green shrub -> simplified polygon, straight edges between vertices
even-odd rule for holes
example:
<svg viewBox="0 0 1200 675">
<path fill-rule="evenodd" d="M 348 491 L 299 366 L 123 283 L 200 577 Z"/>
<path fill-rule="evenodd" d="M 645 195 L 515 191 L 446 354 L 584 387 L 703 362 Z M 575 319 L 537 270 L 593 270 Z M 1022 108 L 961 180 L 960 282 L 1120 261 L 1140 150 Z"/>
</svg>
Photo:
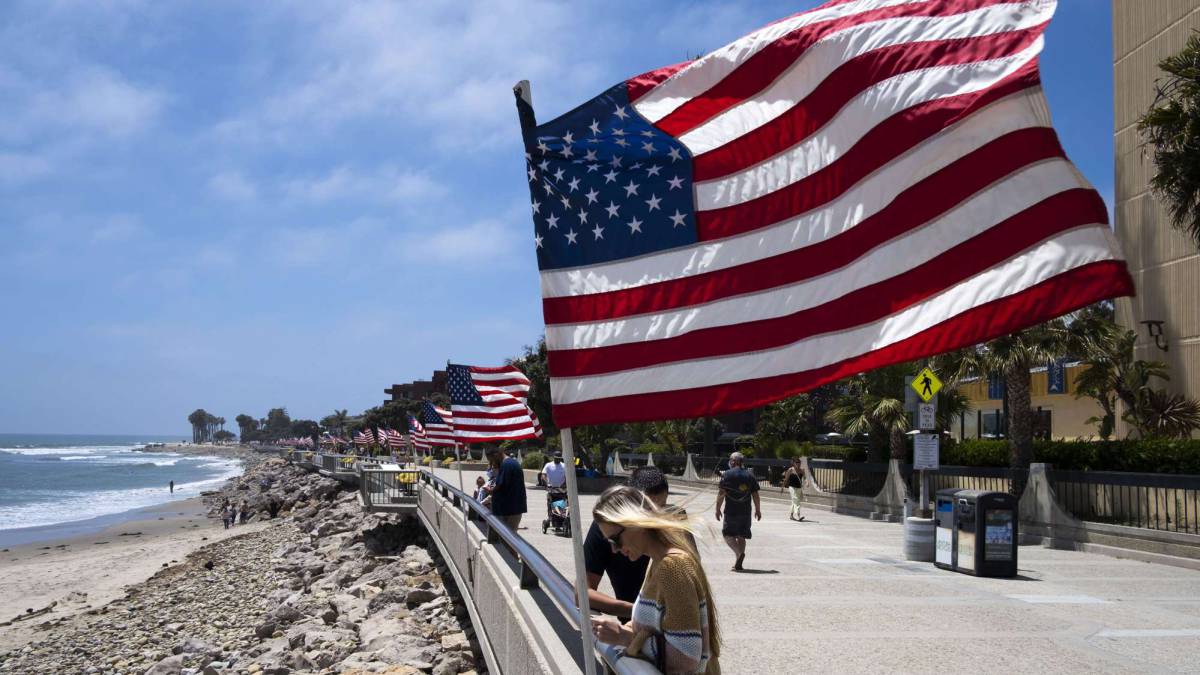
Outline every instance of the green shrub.
<svg viewBox="0 0 1200 675">
<path fill-rule="evenodd" d="M 1003 467 L 1011 466 L 1011 451 L 1007 440 L 977 439 L 966 439 L 961 442 L 941 448 L 939 462 L 946 465 L 955 466 Z"/>
<path fill-rule="evenodd" d="M 1041 440 L 1034 443 L 1033 461 L 1047 463 L 1059 469 L 1182 474 L 1200 474 L 1200 440 L 1142 439 L 1123 439 L 1106 441 L 1072 440 Z M 957 443 L 946 443 L 941 450 L 940 462 L 946 465 L 1006 467 L 1011 465 L 1011 452 L 1008 440 L 967 439 Z"/>
<path fill-rule="evenodd" d="M 801 443 L 791 440 L 780 442 L 774 449 L 774 454 L 776 458 L 783 459 L 791 459 L 797 457 L 809 456 L 814 445 L 810 442 Z"/>
<path fill-rule="evenodd" d="M 523 454 L 522 465 L 523 469 L 539 470 L 543 468 L 546 462 L 545 455 L 540 452 L 533 451 Z"/>
<path fill-rule="evenodd" d="M 633 452 L 636 454 L 659 454 L 661 455 L 670 454 L 670 450 L 665 444 L 652 442 L 646 442 L 636 447 Z"/>
</svg>

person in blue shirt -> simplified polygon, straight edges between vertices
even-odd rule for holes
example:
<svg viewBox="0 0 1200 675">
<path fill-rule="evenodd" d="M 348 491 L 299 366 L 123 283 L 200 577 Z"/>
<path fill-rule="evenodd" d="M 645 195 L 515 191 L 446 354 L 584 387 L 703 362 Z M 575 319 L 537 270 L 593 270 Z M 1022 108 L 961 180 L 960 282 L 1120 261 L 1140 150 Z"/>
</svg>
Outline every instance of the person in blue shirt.
<svg viewBox="0 0 1200 675">
<path fill-rule="evenodd" d="M 513 531 L 517 531 L 523 515 L 527 510 L 524 474 L 520 464 L 515 458 L 507 456 L 498 448 L 490 448 L 487 452 L 488 461 L 496 468 L 494 486 L 491 491 L 491 511 Z"/>
</svg>

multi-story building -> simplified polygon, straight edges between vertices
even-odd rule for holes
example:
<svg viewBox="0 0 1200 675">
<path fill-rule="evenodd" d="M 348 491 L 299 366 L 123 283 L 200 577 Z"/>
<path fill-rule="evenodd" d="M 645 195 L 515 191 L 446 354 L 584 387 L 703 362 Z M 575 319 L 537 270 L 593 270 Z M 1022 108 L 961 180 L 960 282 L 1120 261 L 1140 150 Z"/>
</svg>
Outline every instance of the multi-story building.
<svg viewBox="0 0 1200 675">
<path fill-rule="evenodd" d="M 434 370 L 431 380 L 415 380 L 411 382 L 402 384 L 394 384 L 388 388 L 383 392 L 391 397 L 383 403 L 404 399 L 419 400 L 435 393 L 446 393 L 447 375 L 446 370 Z"/>
</svg>

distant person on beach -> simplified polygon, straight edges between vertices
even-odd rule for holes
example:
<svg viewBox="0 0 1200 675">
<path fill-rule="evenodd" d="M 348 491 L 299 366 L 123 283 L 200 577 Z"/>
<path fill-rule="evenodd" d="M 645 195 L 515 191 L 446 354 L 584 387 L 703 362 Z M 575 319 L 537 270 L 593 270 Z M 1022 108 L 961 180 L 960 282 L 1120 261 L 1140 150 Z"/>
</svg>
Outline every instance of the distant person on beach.
<svg viewBox="0 0 1200 675">
<path fill-rule="evenodd" d="M 239 524 L 246 524 L 249 515 L 248 506 L 247 502 L 243 500 L 240 506 L 240 517 Z"/>
<path fill-rule="evenodd" d="M 233 517 L 231 505 L 226 500 L 226 502 L 222 509 L 222 516 L 224 527 L 224 529 L 229 529 Z"/>
<path fill-rule="evenodd" d="M 593 632 L 600 641 L 626 648 L 627 655 L 648 659 L 662 673 L 694 673 L 719 674 L 720 632 L 710 584 L 688 535 L 699 531 L 704 526 L 696 519 L 661 510 L 645 495 L 630 486 L 616 486 L 604 491 L 593 510 L 593 518 L 609 546 L 631 560 L 648 557 L 651 561 L 634 606 L 631 621 L 624 623 L 610 617 L 591 618 Z"/>
<path fill-rule="evenodd" d="M 174 491 L 174 484 L 173 480 L 169 482 L 169 486 L 170 492 L 172 495 Z"/>
<path fill-rule="evenodd" d="M 527 511 L 526 490 L 523 471 L 520 464 L 515 458 L 507 456 L 501 449 L 493 447 L 488 449 L 487 458 L 496 468 L 494 486 L 491 492 L 491 510 L 497 516 L 514 532 L 518 530 L 523 514 Z"/>
<path fill-rule="evenodd" d="M 741 452 L 733 452 L 729 459 L 729 469 L 721 475 L 714 513 L 719 522 L 724 517 L 722 533 L 727 544 L 735 554 L 735 561 L 732 571 L 743 571 L 747 540 L 751 538 L 751 501 L 753 502 L 755 519 L 761 520 L 761 509 L 758 483 L 753 474 L 742 466 L 744 458 Z"/>
<path fill-rule="evenodd" d="M 627 620 L 632 616 L 634 603 L 645 579 L 646 570 L 650 562 L 648 557 L 631 560 L 618 552 L 606 541 L 597 521 L 594 520 L 587 532 L 583 546 L 589 591 L 589 601 L 591 609 Z M 648 466 L 635 469 L 629 477 L 628 486 L 636 489 L 645 494 L 657 509 L 669 509 L 666 502 L 670 490 L 664 473 L 656 467 Z M 609 596 L 598 590 L 601 580 L 606 573 L 609 578 L 615 597 Z"/>
<path fill-rule="evenodd" d="M 805 520 L 804 516 L 800 515 L 800 511 L 803 499 L 803 482 L 804 472 L 800 457 L 793 457 L 792 464 L 783 475 L 781 493 L 785 486 L 791 495 L 791 509 L 789 519 L 800 522 Z"/>
</svg>

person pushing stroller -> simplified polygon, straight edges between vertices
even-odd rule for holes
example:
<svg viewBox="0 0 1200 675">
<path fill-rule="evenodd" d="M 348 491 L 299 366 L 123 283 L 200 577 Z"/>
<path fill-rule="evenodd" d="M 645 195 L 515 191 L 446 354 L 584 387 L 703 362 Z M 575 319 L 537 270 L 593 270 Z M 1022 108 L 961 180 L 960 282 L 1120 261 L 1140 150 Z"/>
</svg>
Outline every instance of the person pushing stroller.
<svg viewBox="0 0 1200 675">
<path fill-rule="evenodd" d="M 547 486 L 547 518 L 543 525 L 543 533 L 552 527 L 557 534 L 567 531 L 568 515 L 568 509 L 566 485 L 566 467 L 563 463 L 561 453 L 556 452 L 553 456 L 551 461 L 546 463 L 540 473 L 541 482 Z"/>
</svg>

